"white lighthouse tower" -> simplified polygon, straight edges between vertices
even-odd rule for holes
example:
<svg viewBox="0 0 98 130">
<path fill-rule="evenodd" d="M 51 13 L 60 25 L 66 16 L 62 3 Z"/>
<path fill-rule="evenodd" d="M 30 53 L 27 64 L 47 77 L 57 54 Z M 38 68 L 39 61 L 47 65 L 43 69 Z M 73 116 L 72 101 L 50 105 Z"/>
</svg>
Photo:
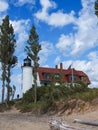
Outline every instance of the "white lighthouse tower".
<svg viewBox="0 0 98 130">
<path fill-rule="evenodd" d="M 27 58 L 24 59 L 24 62 L 22 68 L 22 95 L 24 93 L 32 87 L 32 81 L 33 81 L 32 77 L 33 79 L 32 74 L 32 68 L 31 59 L 27 57 Z"/>
</svg>

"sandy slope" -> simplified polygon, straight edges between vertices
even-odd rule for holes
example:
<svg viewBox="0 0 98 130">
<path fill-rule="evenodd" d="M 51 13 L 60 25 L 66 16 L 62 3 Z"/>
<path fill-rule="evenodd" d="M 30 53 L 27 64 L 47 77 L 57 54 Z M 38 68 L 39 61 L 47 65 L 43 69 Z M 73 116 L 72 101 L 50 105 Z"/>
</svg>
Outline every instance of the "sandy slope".
<svg viewBox="0 0 98 130">
<path fill-rule="evenodd" d="M 90 111 L 83 113 L 79 113 L 81 114 L 77 113 L 79 114 L 74 113 L 69 116 L 63 116 L 64 121 L 65 121 L 69 124 L 79 128 L 82 128 L 84 130 L 98 130 L 98 126 L 93 126 L 76 123 L 73 123 L 74 119 L 79 119 L 93 122 L 98 122 L 98 110 L 93 110 L 95 111 Z"/>
<path fill-rule="evenodd" d="M 38 116 L 36 116 L 30 113 L 24 113 L 26 114 L 21 113 L 18 111 L 14 109 L 13 110 L 2 113 L 0 113 L 0 130 L 49 130 L 49 125 L 48 123 L 51 118 L 61 119 L 66 122 L 70 125 L 81 128 L 84 130 L 98 130 L 98 127 L 85 125 L 77 123 L 73 123 L 73 120 L 77 118 L 80 119 L 94 121 L 98 121 L 98 110 L 89 111 L 84 113 L 77 114 L 75 113 L 68 116 L 67 115 L 57 116 L 46 116 L 48 115 L 40 116 L 36 115 Z"/>
<path fill-rule="evenodd" d="M 15 110 L 10 110 L 12 111 L 3 112 L 5 113 L 0 113 L 0 130 L 48 130 L 49 128 L 48 123 L 49 117 L 45 116 L 38 116 L 38 115 L 36 116 L 29 113 L 25 113 L 25 114 L 19 112 Z"/>
</svg>

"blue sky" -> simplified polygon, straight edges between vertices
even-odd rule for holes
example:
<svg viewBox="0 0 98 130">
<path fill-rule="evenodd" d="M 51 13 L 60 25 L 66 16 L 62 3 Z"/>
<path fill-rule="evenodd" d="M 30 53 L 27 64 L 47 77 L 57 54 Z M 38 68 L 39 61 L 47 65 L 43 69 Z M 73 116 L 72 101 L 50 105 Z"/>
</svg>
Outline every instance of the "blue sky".
<svg viewBox="0 0 98 130">
<path fill-rule="evenodd" d="M 15 84 L 17 87 L 17 92 L 19 92 L 21 87 L 21 65 L 23 64 L 23 60 L 26 56 L 26 53 L 24 51 L 24 47 L 26 46 L 26 42 L 28 38 L 30 28 L 31 28 L 32 24 L 34 24 L 37 30 L 37 32 L 39 36 L 39 41 L 42 46 L 42 49 L 39 54 L 40 58 L 40 66 L 53 67 L 57 64 L 63 63 L 63 68 L 67 69 L 69 65 L 72 64 L 72 67 L 78 70 L 81 70 L 88 74 L 89 77 L 91 81 L 91 87 L 98 87 L 98 39 L 98 25 L 97 27 L 98 19 L 94 13 L 94 4 L 95 0 L 0 0 L 0 23 L 2 23 L 2 19 L 7 15 L 11 16 L 10 17 L 10 21 L 13 25 L 17 42 L 17 45 L 15 54 L 18 58 L 18 62 L 17 66 L 13 69 L 12 74 L 12 84 Z"/>
</svg>

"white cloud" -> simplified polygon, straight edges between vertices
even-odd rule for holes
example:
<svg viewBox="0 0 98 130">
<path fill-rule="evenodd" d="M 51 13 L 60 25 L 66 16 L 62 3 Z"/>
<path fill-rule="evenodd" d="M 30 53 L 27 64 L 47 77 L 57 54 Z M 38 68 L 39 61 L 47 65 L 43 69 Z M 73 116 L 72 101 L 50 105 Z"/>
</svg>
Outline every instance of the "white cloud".
<svg viewBox="0 0 98 130">
<path fill-rule="evenodd" d="M 90 52 L 88 55 L 88 58 L 91 60 L 97 61 L 98 59 L 98 51 L 92 51 L 94 52 Z"/>
<path fill-rule="evenodd" d="M 15 87 L 19 86 L 21 87 L 21 85 L 22 75 L 20 74 L 15 74 L 17 75 L 12 75 L 11 78 L 12 82 L 13 80 L 13 85 L 18 85 Z M 17 80 L 16 81 L 16 79 L 17 79 Z"/>
<path fill-rule="evenodd" d="M 59 56 L 57 56 L 54 62 L 56 64 L 57 64 L 61 61 L 61 57 Z"/>
<path fill-rule="evenodd" d="M 68 56 L 71 50 L 73 48 L 71 47 L 73 43 L 73 38 L 72 34 L 68 35 L 61 34 L 60 38 L 59 39 L 57 44 L 56 45 L 56 46 L 60 51 L 62 54 L 66 56 L 67 54 Z M 69 52 L 69 53 L 68 54 L 68 52 Z"/>
<path fill-rule="evenodd" d="M 47 21 L 49 25 L 56 26 L 54 27 L 62 26 L 72 23 L 75 21 L 74 13 L 72 10 L 70 14 L 66 14 L 62 11 L 57 11 L 59 12 L 53 13 L 48 17 L 48 21 Z"/>
<path fill-rule="evenodd" d="M 71 34 L 64 35 L 64 34 L 61 35 L 56 46 L 59 50 L 61 53 L 62 54 L 66 56 L 67 54 L 70 55 L 74 56 L 78 56 L 90 49 L 94 47 L 98 47 L 97 41 L 98 37 L 98 27 L 97 22 L 98 24 L 98 19 L 95 15 L 94 13 L 94 9 L 93 5 L 94 6 L 92 2 L 93 0 L 92 1 L 88 1 L 82 0 L 82 5 L 83 7 L 79 13 L 79 17 L 77 18 L 73 24 L 74 24 L 74 30 L 75 28 L 74 34 L 72 31 Z"/>
<path fill-rule="evenodd" d="M 28 19 L 26 20 L 25 20 L 11 21 L 11 22 L 13 26 L 15 33 L 17 37 L 17 46 L 16 51 L 18 52 L 22 50 L 20 49 L 23 49 L 25 41 L 26 42 L 28 38 L 28 33 L 30 26 L 29 28 L 29 24 L 30 20 Z"/>
<path fill-rule="evenodd" d="M 0 12 L 8 11 L 7 10 L 9 6 L 8 3 L 4 0 L 0 0 Z"/>
<path fill-rule="evenodd" d="M 90 6 L 92 7 L 90 8 L 93 8 L 92 4 L 96 1 L 94 0 L 88 0 L 84 1 L 86 0 L 81 0 L 83 8 L 87 9 L 89 5 Z"/>
<path fill-rule="evenodd" d="M 75 41 L 73 48 L 73 50 L 71 54 L 73 55 L 77 55 L 79 52 L 80 54 L 93 47 L 98 46 L 97 44 L 98 34 L 97 24 L 98 20 L 94 13 L 94 9 L 92 1 L 88 1 L 82 0 L 83 9 L 79 12 L 80 16 L 79 17 L 76 21 L 77 32 L 74 37 L 74 41 Z"/>
<path fill-rule="evenodd" d="M 49 17 L 48 13 L 47 13 L 50 8 L 55 8 L 56 7 L 56 3 L 52 1 L 51 2 L 48 0 L 40 0 L 40 4 L 42 5 L 42 10 L 38 11 L 35 15 L 37 19 L 44 21 L 47 23 L 49 19 Z"/>
<path fill-rule="evenodd" d="M 56 3 L 52 1 L 51 2 L 48 0 L 40 0 L 40 2 L 43 8 L 43 11 L 46 11 L 50 8 L 55 8 L 56 7 Z"/>
<path fill-rule="evenodd" d="M 19 0 L 14 4 L 17 6 L 23 6 L 25 4 L 34 4 L 35 2 L 35 0 Z"/>
<path fill-rule="evenodd" d="M 98 68 L 97 70 L 98 66 L 98 56 L 97 59 L 90 60 L 86 61 L 88 60 L 77 60 L 73 61 L 73 60 L 64 61 L 63 64 L 64 68 L 67 69 L 72 63 L 72 68 L 75 68 L 76 70 L 80 70 L 86 73 L 88 76 L 91 82 L 91 85 L 89 86 L 94 87 L 98 87 Z"/>
<path fill-rule="evenodd" d="M 15 96 L 16 98 L 18 93 L 19 94 L 21 98 L 22 94 L 22 83 L 21 85 L 22 81 L 22 74 L 15 74 L 11 76 L 12 83 L 12 87 L 14 84 L 16 88 Z"/>
<path fill-rule="evenodd" d="M 25 47 L 23 46 L 24 44 L 27 45 L 25 44 L 28 38 L 28 36 L 27 32 L 23 31 L 25 32 L 23 32 L 18 35 L 17 44 L 17 48 L 18 46 L 17 50 L 18 52 L 23 48 L 21 47 Z"/>
<path fill-rule="evenodd" d="M 47 23 L 49 25 L 56 26 L 54 27 L 62 26 L 75 22 L 74 11 L 71 11 L 69 14 L 65 13 L 61 10 L 60 10 L 56 12 L 52 12 L 54 13 L 49 14 L 48 10 L 51 8 L 54 9 L 52 8 L 56 8 L 56 3 L 52 1 L 46 0 L 40 0 L 40 2 L 42 6 L 42 10 L 39 10 L 35 15 L 36 18 L 42 21 Z"/>
<path fill-rule="evenodd" d="M 97 27 L 98 19 L 95 15 L 94 12 L 94 1 L 96 0 L 90 0 L 92 1 L 86 0 L 81 0 L 82 8 L 79 13 L 79 17 L 77 19 L 74 15 L 74 11 L 72 11 L 68 14 L 65 13 L 61 10 L 56 11 L 58 12 L 53 12 L 49 14 L 49 9 L 52 9 L 56 7 L 56 3 L 52 4 L 53 1 L 45 0 L 47 1 L 41 0 L 40 0 L 41 6 L 42 4 L 42 9 L 40 10 L 35 14 L 36 18 L 42 21 L 48 23 L 46 24 L 51 25 L 55 27 L 64 26 L 68 24 L 73 23 L 75 31 L 74 34 L 72 31 L 71 34 L 66 35 L 62 34 L 61 35 L 56 46 L 60 51 L 62 54 L 66 56 L 67 54 L 70 55 L 80 55 L 86 51 L 93 47 L 98 46 L 97 43 L 98 35 L 98 31 Z"/>
<path fill-rule="evenodd" d="M 28 31 L 29 25 L 30 20 L 28 19 L 24 20 L 23 18 L 22 20 L 12 21 L 11 22 L 14 28 L 15 33 L 20 33 L 27 29 Z"/>
<path fill-rule="evenodd" d="M 50 43 L 46 41 L 43 41 L 39 44 L 41 44 L 42 49 L 39 53 L 40 59 L 40 64 L 44 64 L 48 59 L 48 57 L 54 53 L 54 49 L 53 44 Z"/>
</svg>

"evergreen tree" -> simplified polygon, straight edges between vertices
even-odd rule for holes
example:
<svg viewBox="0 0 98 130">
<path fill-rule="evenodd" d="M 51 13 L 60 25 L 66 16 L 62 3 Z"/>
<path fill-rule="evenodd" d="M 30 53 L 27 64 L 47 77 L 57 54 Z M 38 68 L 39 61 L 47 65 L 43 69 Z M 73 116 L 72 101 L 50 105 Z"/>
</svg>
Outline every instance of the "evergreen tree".
<svg viewBox="0 0 98 130">
<path fill-rule="evenodd" d="M 15 56 L 14 56 L 10 57 L 10 58 L 7 65 L 7 74 L 6 78 L 7 84 L 6 83 L 7 91 L 7 101 L 11 100 L 10 99 L 10 86 L 11 78 L 10 80 L 11 74 L 11 69 L 16 65 L 17 61 L 17 57 Z"/>
<path fill-rule="evenodd" d="M 14 30 L 12 26 L 9 21 L 9 16 L 7 15 L 3 20 L 3 21 L 0 27 L 0 60 L 2 68 L 2 102 L 4 102 L 4 97 L 5 85 L 7 88 L 7 101 L 9 101 L 10 97 L 10 84 L 11 78 L 10 80 L 11 74 L 11 67 L 12 69 L 15 65 L 17 61 L 17 57 L 15 56 L 14 55 L 16 44 L 15 36 L 14 34 Z"/>
<path fill-rule="evenodd" d="M 96 0 L 95 3 L 95 13 L 98 18 L 98 0 Z"/>
<path fill-rule="evenodd" d="M 27 42 L 28 44 L 29 45 L 25 47 L 25 51 L 26 51 L 28 56 L 32 59 L 34 64 L 33 67 L 33 74 L 34 80 L 35 94 L 35 104 L 37 101 L 37 70 L 39 66 L 39 63 L 38 62 L 40 58 L 39 58 L 38 54 L 41 49 L 41 45 L 39 43 L 39 37 L 36 31 L 36 29 L 34 25 L 33 25 L 30 31 L 30 34 Z"/>
</svg>

